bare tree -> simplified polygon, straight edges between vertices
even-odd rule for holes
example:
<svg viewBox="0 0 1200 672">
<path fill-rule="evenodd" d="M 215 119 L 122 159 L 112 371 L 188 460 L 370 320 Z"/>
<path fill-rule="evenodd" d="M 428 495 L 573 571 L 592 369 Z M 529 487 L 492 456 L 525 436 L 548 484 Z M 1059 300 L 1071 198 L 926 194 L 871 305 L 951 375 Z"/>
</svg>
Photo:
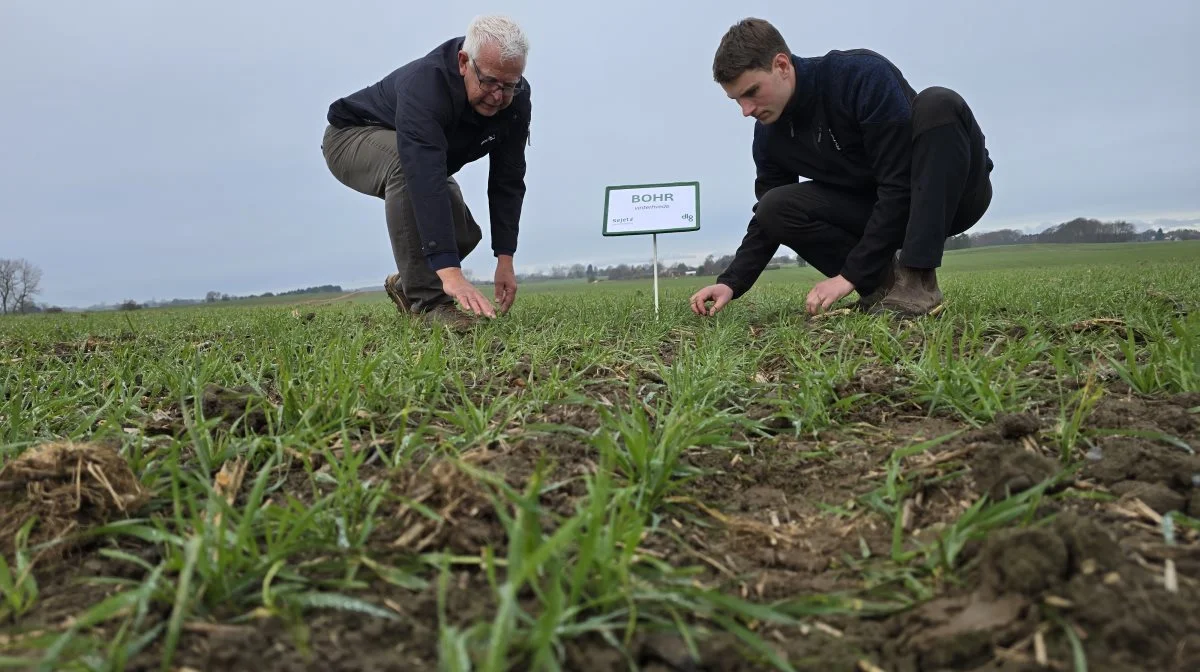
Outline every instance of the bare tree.
<svg viewBox="0 0 1200 672">
<path fill-rule="evenodd" d="M 0 259 L 0 314 L 7 314 L 10 298 L 13 293 L 16 279 L 15 264 L 14 260 L 4 259 Z"/>
<path fill-rule="evenodd" d="M 19 260 L 16 301 L 16 306 L 23 311 L 28 306 L 33 306 L 33 299 L 40 291 L 40 283 L 42 276 L 42 270 L 28 262 L 24 260 Z"/>
<path fill-rule="evenodd" d="M 21 312 L 33 305 L 33 297 L 40 293 L 40 281 L 42 277 L 42 270 L 24 259 L 0 259 L 0 313 Z"/>
</svg>

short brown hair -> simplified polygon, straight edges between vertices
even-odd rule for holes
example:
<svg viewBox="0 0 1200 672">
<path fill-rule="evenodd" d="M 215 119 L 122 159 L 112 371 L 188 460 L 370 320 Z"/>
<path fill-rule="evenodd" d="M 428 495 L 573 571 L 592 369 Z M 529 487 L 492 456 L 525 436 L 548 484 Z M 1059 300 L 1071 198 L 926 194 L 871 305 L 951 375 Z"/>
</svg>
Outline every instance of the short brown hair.
<svg viewBox="0 0 1200 672">
<path fill-rule="evenodd" d="M 770 70 L 772 59 L 779 53 L 790 54 L 789 47 L 779 31 L 768 21 L 756 18 L 745 18 L 732 26 L 721 39 L 713 63 L 713 77 L 720 84 L 726 84 L 735 80 L 743 73 L 749 70 L 760 69 Z"/>
</svg>

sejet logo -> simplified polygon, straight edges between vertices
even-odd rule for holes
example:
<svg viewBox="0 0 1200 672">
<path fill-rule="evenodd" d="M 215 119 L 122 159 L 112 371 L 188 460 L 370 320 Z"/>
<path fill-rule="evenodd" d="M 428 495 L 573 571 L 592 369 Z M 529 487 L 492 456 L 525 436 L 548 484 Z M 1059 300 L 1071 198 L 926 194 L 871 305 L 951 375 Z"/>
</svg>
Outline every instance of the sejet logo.
<svg viewBox="0 0 1200 672">
<path fill-rule="evenodd" d="M 481 146 L 493 141 L 497 138 L 496 137 L 494 134 L 490 135 L 486 138 L 480 143 Z"/>
</svg>

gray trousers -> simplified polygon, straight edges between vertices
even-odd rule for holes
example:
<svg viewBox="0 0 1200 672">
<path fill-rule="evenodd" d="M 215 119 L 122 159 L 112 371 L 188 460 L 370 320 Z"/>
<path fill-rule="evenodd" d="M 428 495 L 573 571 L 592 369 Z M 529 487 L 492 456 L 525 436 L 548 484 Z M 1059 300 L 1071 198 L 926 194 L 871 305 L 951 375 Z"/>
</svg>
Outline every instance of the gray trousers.
<svg viewBox="0 0 1200 672">
<path fill-rule="evenodd" d="M 402 290 L 415 311 L 426 311 L 443 304 L 453 304 L 453 299 L 442 291 L 442 283 L 421 252 L 421 241 L 405 178 L 399 159 L 395 131 L 377 127 L 354 127 L 339 129 L 328 125 L 323 136 L 322 151 L 328 167 L 335 178 L 355 191 L 383 199 L 386 222 Z M 482 232 L 464 201 L 459 184 L 451 177 L 447 177 L 459 257 L 464 259 L 482 240 Z"/>
</svg>

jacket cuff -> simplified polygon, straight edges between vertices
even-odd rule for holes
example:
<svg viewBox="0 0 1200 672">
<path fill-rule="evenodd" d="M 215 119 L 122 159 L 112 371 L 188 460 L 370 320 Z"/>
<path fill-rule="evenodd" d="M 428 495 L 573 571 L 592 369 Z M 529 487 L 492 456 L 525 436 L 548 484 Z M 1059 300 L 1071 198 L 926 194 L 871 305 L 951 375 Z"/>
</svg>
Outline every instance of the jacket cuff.
<svg viewBox="0 0 1200 672">
<path fill-rule="evenodd" d="M 494 256 L 498 257 L 502 255 L 511 256 L 515 256 L 515 249 L 503 249 L 497 248 L 493 250 Z"/>
<path fill-rule="evenodd" d="M 857 291 L 864 289 L 869 283 L 869 279 L 863 276 L 857 269 L 848 267 L 843 267 L 839 273 L 842 277 L 851 283 Z"/>
<path fill-rule="evenodd" d="M 743 287 L 742 283 L 733 277 L 723 274 L 717 277 L 715 281 L 716 284 L 723 284 L 729 287 L 733 290 L 733 294 L 732 301 L 741 298 L 749 289 L 749 287 Z"/>
<path fill-rule="evenodd" d="M 456 252 L 440 252 L 427 255 L 427 259 L 430 266 L 435 272 L 444 268 L 451 267 L 460 267 L 460 260 Z"/>
</svg>

